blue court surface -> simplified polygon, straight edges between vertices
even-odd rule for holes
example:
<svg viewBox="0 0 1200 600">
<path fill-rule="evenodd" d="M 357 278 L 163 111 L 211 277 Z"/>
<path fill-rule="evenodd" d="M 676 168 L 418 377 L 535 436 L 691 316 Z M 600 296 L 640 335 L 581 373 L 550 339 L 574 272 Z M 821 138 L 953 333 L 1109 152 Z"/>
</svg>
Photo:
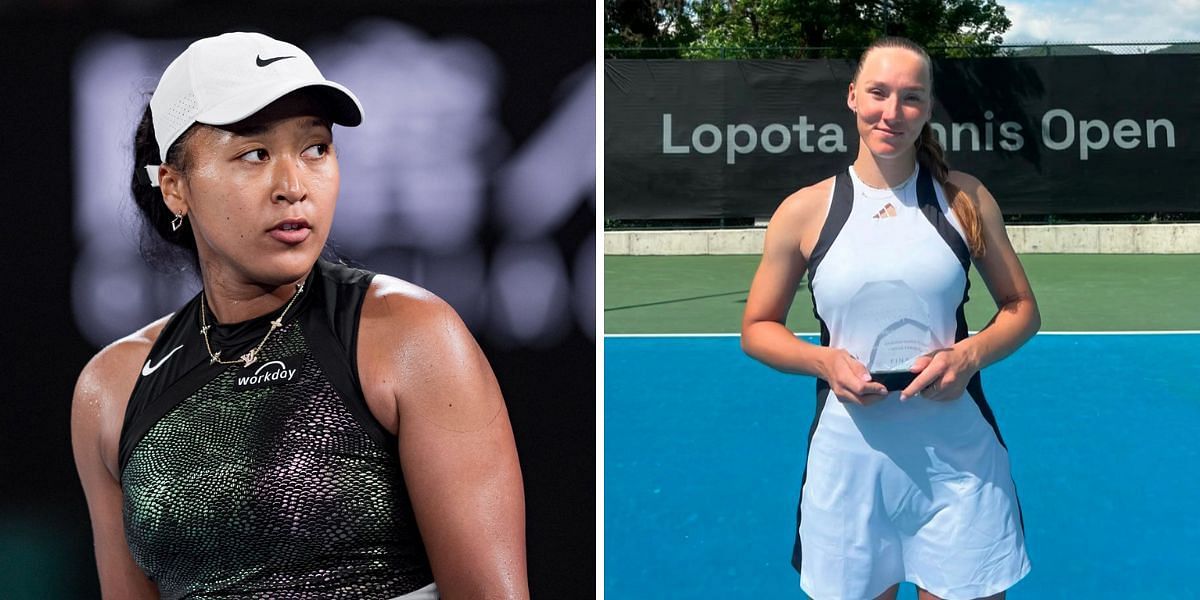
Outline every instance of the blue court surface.
<svg viewBox="0 0 1200 600">
<path fill-rule="evenodd" d="M 814 379 L 778 373 L 742 354 L 737 337 L 609 337 L 605 338 L 604 597 L 612 599 L 803 598 L 790 558 L 807 435 L 814 411 Z M 1032 573 L 1010 590 L 1009 598 L 1200 598 L 1200 334 L 1154 334 L 1039 334 L 1015 354 L 982 372 L 984 388 L 1007 444 L 1024 516 Z M 903 586 L 901 598 L 915 598 L 912 586 Z"/>
</svg>

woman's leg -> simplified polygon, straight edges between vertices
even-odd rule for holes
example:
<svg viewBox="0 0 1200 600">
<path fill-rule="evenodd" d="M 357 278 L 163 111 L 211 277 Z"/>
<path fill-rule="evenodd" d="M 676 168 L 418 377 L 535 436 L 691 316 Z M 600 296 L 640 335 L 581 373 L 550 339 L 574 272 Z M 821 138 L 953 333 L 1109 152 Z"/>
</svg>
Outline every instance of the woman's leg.
<svg viewBox="0 0 1200 600">
<path fill-rule="evenodd" d="M 918 600 L 941 600 L 940 598 L 929 592 L 919 587 L 918 588 Z M 1004 600 L 1005 596 L 1005 592 L 1001 592 L 984 598 L 976 599 L 979 600 Z M 894 598 L 895 592 L 895 587 L 891 590 Z"/>
</svg>

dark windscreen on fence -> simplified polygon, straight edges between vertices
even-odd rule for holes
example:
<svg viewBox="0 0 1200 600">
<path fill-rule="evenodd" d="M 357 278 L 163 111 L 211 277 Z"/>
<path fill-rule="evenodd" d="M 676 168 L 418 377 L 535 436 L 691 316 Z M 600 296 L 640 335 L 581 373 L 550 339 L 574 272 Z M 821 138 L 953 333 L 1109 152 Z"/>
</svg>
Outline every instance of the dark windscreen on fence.
<svg viewBox="0 0 1200 600">
<path fill-rule="evenodd" d="M 1006 214 L 1105 214 L 1200 211 L 1200 142 L 1195 131 L 1200 123 L 1200 54 L 1021 58 L 935 59 L 933 128 L 947 148 L 951 167 L 976 175 L 991 191 Z M 703 219 L 769 216 L 784 196 L 829 176 L 851 163 L 858 149 L 858 137 L 845 98 L 855 61 L 836 59 L 792 60 L 609 60 L 605 61 L 604 124 L 605 216 L 609 219 Z"/>
</svg>

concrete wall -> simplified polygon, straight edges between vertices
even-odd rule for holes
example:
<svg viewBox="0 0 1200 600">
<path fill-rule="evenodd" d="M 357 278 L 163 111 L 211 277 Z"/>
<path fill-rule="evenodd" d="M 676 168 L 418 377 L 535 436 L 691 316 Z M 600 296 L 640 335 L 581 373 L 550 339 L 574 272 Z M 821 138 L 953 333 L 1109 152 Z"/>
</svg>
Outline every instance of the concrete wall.
<svg viewBox="0 0 1200 600">
<path fill-rule="evenodd" d="M 1200 223 L 1181 224 L 1041 225 L 1010 226 L 1006 229 L 1017 253 L 1149 254 L 1185 254 L 1200 253 Z M 606 231 L 604 235 L 604 254 L 609 255 L 701 255 L 758 254 L 762 251 L 765 228 L 746 229 L 694 230 L 634 230 Z"/>
</svg>

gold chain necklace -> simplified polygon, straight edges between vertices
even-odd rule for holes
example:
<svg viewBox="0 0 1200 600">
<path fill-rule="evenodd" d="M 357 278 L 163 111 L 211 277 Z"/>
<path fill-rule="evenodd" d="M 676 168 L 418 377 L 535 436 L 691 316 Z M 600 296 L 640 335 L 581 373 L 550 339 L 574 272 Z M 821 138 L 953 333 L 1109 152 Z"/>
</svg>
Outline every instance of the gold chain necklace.
<svg viewBox="0 0 1200 600">
<path fill-rule="evenodd" d="M 209 326 L 206 322 L 206 297 L 202 290 L 202 303 L 200 319 L 201 328 L 200 329 L 210 356 L 210 364 L 221 364 L 225 365 L 240 364 L 247 368 L 257 360 L 259 352 L 273 332 L 283 326 L 283 319 L 292 305 L 304 289 L 304 283 L 298 283 L 296 291 L 277 318 L 270 322 L 270 328 L 259 343 L 255 347 L 244 354 L 238 360 L 222 360 L 220 356 L 221 352 L 213 352 L 208 335 Z"/>
</svg>

